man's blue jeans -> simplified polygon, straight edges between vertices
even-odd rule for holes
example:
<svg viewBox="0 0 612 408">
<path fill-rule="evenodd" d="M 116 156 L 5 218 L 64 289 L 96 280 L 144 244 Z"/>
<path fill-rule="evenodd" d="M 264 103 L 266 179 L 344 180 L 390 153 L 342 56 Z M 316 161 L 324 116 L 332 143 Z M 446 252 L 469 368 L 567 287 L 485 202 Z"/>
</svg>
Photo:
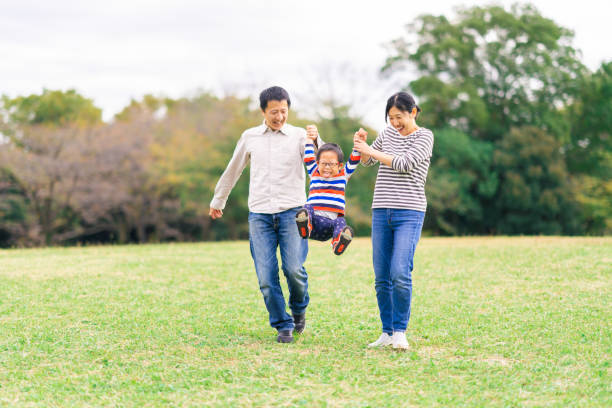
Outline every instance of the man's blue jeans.
<svg viewBox="0 0 612 408">
<path fill-rule="evenodd" d="M 382 331 L 389 334 L 395 331 L 405 331 L 407 327 L 410 316 L 412 285 L 411 273 L 413 269 L 413 259 L 416 247 L 420 238 L 425 212 L 402 209 L 387 209 L 373 208 L 372 223 L 373 264 L 375 275 L 375 288 L 382 326 Z"/>
<path fill-rule="evenodd" d="M 279 269 L 277 255 L 277 247 L 280 247 L 282 269 L 287 281 L 289 292 L 289 307 L 294 315 L 304 313 L 309 302 L 307 273 L 303 265 L 306 259 L 308 251 L 308 240 L 302 239 L 299 235 L 295 220 L 296 214 L 300 207 L 273 214 L 248 213 L 250 246 L 260 287 L 269 316 L 270 325 L 278 330 L 294 329 L 293 319 L 287 312 L 284 298 L 279 278 Z"/>
</svg>

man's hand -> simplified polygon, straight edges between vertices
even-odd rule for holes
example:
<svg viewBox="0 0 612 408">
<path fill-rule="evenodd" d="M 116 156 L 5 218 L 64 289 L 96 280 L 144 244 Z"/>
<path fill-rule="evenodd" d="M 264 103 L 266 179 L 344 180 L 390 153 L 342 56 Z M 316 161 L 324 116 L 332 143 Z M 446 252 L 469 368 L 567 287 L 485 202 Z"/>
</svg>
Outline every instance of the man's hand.
<svg viewBox="0 0 612 408">
<path fill-rule="evenodd" d="M 219 209 L 212 208 L 211 207 L 209 211 L 209 215 L 213 220 L 216 219 L 221 218 L 223 215 L 223 211 Z"/>
<path fill-rule="evenodd" d="M 307 138 L 309 139 L 316 145 L 317 140 L 319 135 L 318 132 L 317 127 L 314 125 L 308 125 L 307 127 L 306 125 Z"/>
</svg>

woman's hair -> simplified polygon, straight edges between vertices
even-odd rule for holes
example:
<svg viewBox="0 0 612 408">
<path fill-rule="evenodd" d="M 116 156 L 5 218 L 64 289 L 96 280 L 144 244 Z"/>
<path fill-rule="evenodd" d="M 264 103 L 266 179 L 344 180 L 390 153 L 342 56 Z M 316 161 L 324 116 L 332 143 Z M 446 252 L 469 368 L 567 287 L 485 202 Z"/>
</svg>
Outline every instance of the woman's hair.
<svg viewBox="0 0 612 408">
<path fill-rule="evenodd" d="M 405 92 L 398 92 L 393 95 L 388 99 L 385 112 L 385 121 L 386 123 L 389 112 L 392 107 L 395 107 L 401 111 L 406 112 L 411 112 L 415 107 L 417 110 L 417 115 L 421 112 L 421 108 L 417 105 L 412 95 Z"/>
</svg>

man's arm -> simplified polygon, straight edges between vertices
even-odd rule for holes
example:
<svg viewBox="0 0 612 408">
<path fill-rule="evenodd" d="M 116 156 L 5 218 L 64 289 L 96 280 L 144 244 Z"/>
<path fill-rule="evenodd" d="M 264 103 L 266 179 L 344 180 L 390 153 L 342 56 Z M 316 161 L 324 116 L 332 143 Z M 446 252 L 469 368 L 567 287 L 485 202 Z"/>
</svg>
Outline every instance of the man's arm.
<svg viewBox="0 0 612 408">
<path fill-rule="evenodd" d="M 227 167 L 218 182 L 215 188 L 214 196 L 210 204 L 210 208 L 209 215 L 214 219 L 221 218 L 229 195 L 247 164 L 249 160 L 249 155 L 246 149 L 245 137 L 243 133 L 236 146 L 232 157 Z"/>
</svg>

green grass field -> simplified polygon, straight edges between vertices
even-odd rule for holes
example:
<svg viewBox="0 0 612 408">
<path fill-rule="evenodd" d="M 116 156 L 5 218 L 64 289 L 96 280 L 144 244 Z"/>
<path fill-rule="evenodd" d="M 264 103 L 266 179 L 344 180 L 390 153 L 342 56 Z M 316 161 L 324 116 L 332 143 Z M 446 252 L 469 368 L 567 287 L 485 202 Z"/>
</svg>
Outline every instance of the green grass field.
<svg viewBox="0 0 612 408">
<path fill-rule="evenodd" d="M 413 310 L 407 333 L 411 351 L 371 350 L 364 347 L 379 336 L 380 326 L 374 291 L 369 239 L 358 239 L 342 257 L 333 256 L 328 244 L 313 243 L 306 266 L 311 280 L 307 330 L 292 344 L 277 344 L 257 284 L 247 242 L 14 250 L 0 251 L 0 406 L 363 406 L 560 406 L 612 406 L 611 346 L 612 342 L 612 238 L 540 238 L 423 238 L 415 258 Z"/>
</svg>

